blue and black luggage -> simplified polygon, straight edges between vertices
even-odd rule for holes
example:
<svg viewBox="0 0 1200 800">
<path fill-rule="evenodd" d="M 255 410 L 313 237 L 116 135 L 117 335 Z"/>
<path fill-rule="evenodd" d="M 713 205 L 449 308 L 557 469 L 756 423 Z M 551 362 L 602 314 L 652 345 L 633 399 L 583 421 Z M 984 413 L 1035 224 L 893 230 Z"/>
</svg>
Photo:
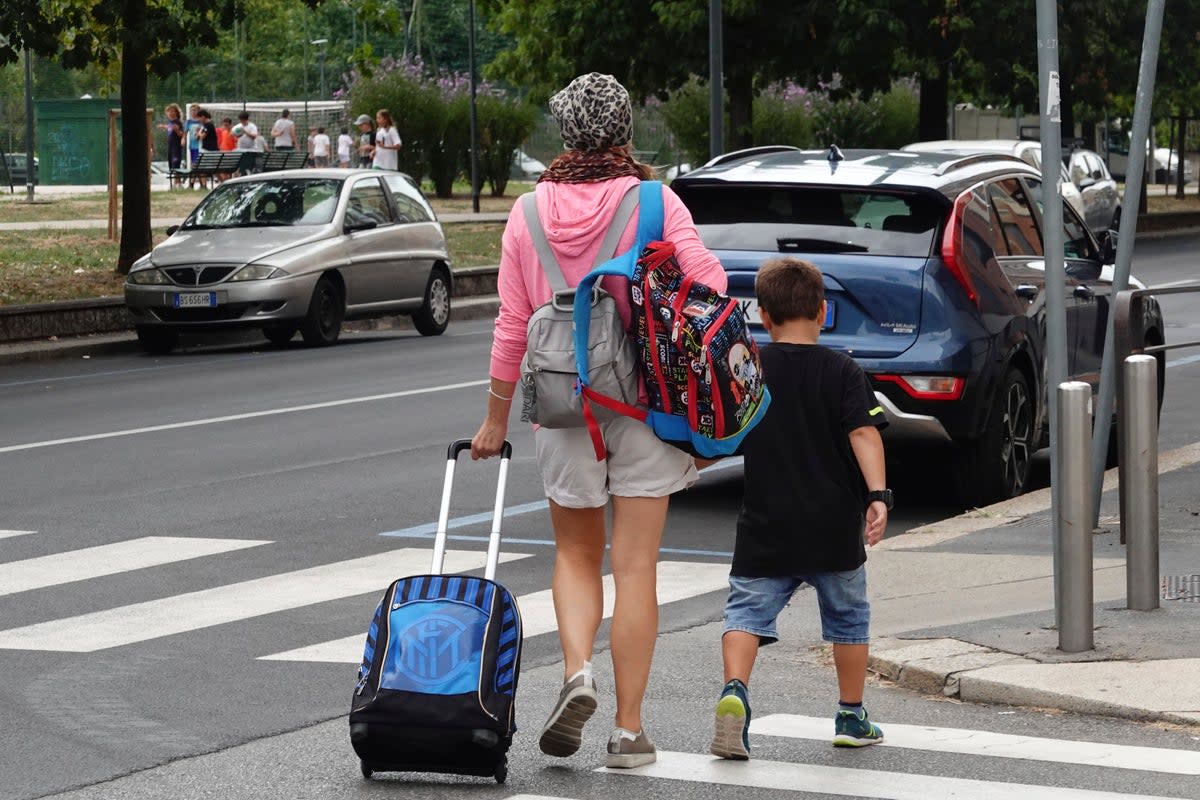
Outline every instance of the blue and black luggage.
<svg viewBox="0 0 1200 800">
<path fill-rule="evenodd" d="M 430 574 L 400 578 L 388 587 L 370 625 L 349 716 L 351 741 L 366 778 L 383 771 L 421 771 L 492 777 L 501 784 L 507 777 L 507 754 L 514 730 L 514 700 L 518 680 L 522 640 L 521 618 L 514 596 L 494 579 L 498 562 L 506 478 L 511 455 L 510 443 L 503 444 L 485 578 L 441 574 L 445 555 L 450 498 L 458 454 L 471 448 L 468 440 L 459 440 L 449 446 L 444 488 Z"/>
</svg>

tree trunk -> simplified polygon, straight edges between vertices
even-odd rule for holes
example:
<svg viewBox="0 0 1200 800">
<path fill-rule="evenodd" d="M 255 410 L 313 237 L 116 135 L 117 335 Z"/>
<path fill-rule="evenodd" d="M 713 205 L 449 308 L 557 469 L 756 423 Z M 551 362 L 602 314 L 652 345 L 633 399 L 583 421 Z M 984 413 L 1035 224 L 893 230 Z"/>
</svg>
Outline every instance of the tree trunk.
<svg viewBox="0 0 1200 800">
<path fill-rule="evenodd" d="M 751 71 L 741 69 L 727 72 L 725 81 L 729 105 L 729 129 L 726 133 L 725 151 L 729 152 L 749 147 L 753 144 L 752 112 L 753 106 L 753 75 Z"/>
<path fill-rule="evenodd" d="M 948 135 L 947 110 L 948 104 L 948 80 L 943 76 L 938 77 L 922 77 L 920 82 L 919 101 L 918 139 L 924 141 L 946 139 Z"/>
<path fill-rule="evenodd" d="M 135 35 L 130 35 L 122 42 L 121 93 L 122 194 L 121 237 L 117 271 L 127 275 L 132 264 L 152 249 L 148 142 L 146 126 L 147 82 L 147 46 Z M 125 0 L 124 24 L 127 31 L 141 31 L 145 26 L 146 0 Z"/>
<path fill-rule="evenodd" d="M 1075 131 L 1073 107 L 1074 101 L 1074 92 L 1070 76 L 1063 73 L 1060 77 L 1060 112 L 1061 116 L 1060 137 L 1064 145 L 1063 149 L 1064 153 L 1070 153 L 1070 146 L 1075 140 Z"/>
<path fill-rule="evenodd" d="M 1186 156 L 1186 128 L 1187 118 L 1181 114 L 1179 121 L 1178 145 L 1175 151 L 1177 157 L 1176 176 L 1176 199 L 1184 199 Z"/>
</svg>

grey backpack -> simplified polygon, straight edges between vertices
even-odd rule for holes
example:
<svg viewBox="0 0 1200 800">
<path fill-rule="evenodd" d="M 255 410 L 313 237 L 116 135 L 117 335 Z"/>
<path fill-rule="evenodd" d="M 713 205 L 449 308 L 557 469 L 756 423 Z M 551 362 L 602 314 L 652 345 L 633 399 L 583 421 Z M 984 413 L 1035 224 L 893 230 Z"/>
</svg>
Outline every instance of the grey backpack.
<svg viewBox="0 0 1200 800">
<path fill-rule="evenodd" d="M 522 419 L 549 428 L 585 427 L 581 397 L 577 389 L 577 370 L 573 330 L 574 289 L 569 287 L 547 239 L 537 210 L 535 194 L 530 192 L 522 197 L 524 214 L 539 260 L 552 290 L 551 300 L 534 311 L 527 326 L 528 346 L 521 367 L 523 399 Z M 596 391 L 629 404 L 637 404 L 639 380 L 637 355 L 632 342 L 627 341 L 625 329 L 612 296 L 597 286 L 593 291 L 588 341 L 589 383 Z M 596 260 L 596 266 L 609 260 L 637 206 L 639 197 L 638 187 L 634 186 L 623 198 L 605 236 Z M 620 415 L 595 407 L 596 417 L 602 422 Z"/>
</svg>

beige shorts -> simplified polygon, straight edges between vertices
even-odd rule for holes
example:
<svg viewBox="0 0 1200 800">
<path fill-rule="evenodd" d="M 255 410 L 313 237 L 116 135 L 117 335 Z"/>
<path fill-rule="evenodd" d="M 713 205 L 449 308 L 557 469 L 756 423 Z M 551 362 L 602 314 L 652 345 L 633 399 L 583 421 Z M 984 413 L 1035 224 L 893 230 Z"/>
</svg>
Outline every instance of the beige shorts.
<svg viewBox="0 0 1200 800">
<path fill-rule="evenodd" d="M 589 431 L 585 428 L 554 429 L 538 428 L 535 433 L 535 446 L 547 497 L 561 506 L 572 508 L 593 508 L 605 506 L 610 496 L 633 497 L 663 497 L 688 487 L 697 480 L 697 471 L 690 455 L 659 440 L 646 424 L 629 418 L 621 417 L 601 424 L 608 459 L 597 462 Z"/>
</svg>

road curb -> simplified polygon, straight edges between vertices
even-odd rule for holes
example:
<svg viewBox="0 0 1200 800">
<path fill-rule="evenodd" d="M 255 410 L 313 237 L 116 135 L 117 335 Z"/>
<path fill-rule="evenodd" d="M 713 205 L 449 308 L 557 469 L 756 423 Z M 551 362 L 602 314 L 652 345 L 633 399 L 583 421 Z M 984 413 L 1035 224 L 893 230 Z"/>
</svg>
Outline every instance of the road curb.
<svg viewBox="0 0 1200 800">
<path fill-rule="evenodd" d="M 94 334 L 4 343 L 0 343 L 0 366 L 72 358 L 89 358 L 100 355 L 141 352 L 135 333 L 129 330 L 116 333 Z M 500 306 L 499 295 L 481 295 L 453 299 L 450 322 L 458 322 L 496 317 Z M 410 315 L 400 315 L 375 319 L 349 322 L 345 324 L 344 331 L 351 333 L 390 330 L 412 330 L 413 326 Z"/>
<path fill-rule="evenodd" d="M 873 643 L 868 665 L 870 671 L 900 686 L 922 694 L 954 698 L 966 702 L 1050 709 L 1079 714 L 1113 717 L 1141 721 L 1167 722 L 1192 726 L 1200 725 L 1200 716 L 1193 712 L 1153 709 L 1121 702 L 1119 687 L 1114 687 L 1113 699 L 1100 699 L 1069 691 L 1074 682 L 1065 681 L 1068 685 L 1027 686 L 1004 679 L 1005 668 L 1027 669 L 1075 666 L 1068 663 L 1053 664 L 956 639 L 883 639 Z M 1142 668 L 1150 672 L 1172 669 L 1167 661 L 1157 662 L 1114 662 L 1121 668 Z"/>
</svg>

